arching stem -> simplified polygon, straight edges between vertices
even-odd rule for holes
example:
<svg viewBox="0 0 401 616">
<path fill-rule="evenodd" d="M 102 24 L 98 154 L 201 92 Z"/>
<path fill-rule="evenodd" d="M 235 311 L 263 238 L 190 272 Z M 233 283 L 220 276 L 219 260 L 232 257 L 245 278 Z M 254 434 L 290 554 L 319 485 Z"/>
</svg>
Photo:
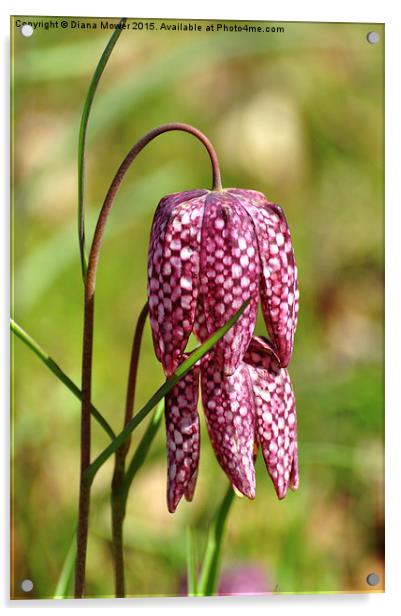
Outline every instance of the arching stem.
<svg viewBox="0 0 401 616">
<path fill-rule="evenodd" d="M 91 428 L 90 424 L 92 373 L 93 335 L 94 323 L 94 299 L 97 269 L 106 223 L 116 195 L 125 175 L 131 164 L 146 145 L 158 136 L 169 131 L 181 131 L 189 133 L 199 139 L 207 149 L 212 164 L 213 178 L 212 189 L 218 191 L 222 190 L 220 171 L 216 153 L 211 143 L 204 134 L 197 129 L 189 125 L 181 123 L 168 123 L 155 128 L 149 132 L 132 147 L 123 161 L 116 173 L 105 198 L 98 219 L 93 238 L 85 278 L 84 316 L 82 363 L 82 401 L 81 424 L 81 452 L 80 485 L 77 539 L 77 560 L 75 576 L 75 597 L 81 598 L 84 592 L 86 561 L 90 496 L 90 485 L 83 477 L 90 464 Z"/>
<path fill-rule="evenodd" d="M 107 194 L 102 207 L 95 230 L 88 262 L 85 284 L 87 300 L 89 301 L 94 294 L 96 279 L 97 266 L 106 223 L 117 192 L 130 166 L 140 152 L 154 139 L 158 136 L 170 131 L 182 131 L 191 134 L 200 140 L 207 149 L 212 165 L 213 176 L 212 189 L 218 191 L 222 190 L 221 178 L 217 155 L 209 139 L 199 130 L 189 125 L 181 123 L 169 123 L 159 126 L 153 129 L 149 132 L 133 146 L 126 156 L 114 177 Z"/>
</svg>

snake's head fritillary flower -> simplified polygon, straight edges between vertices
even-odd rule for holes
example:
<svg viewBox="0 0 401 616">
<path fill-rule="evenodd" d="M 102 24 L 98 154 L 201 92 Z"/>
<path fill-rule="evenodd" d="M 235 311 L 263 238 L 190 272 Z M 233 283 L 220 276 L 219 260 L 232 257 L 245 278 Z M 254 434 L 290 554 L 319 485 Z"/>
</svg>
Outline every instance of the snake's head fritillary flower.
<svg viewBox="0 0 401 616">
<path fill-rule="evenodd" d="M 167 376 L 172 374 L 185 357 L 185 348 L 192 332 L 203 342 L 219 328 L 250 298 L 249 305 L 235 324 L 213 348 L 166 396 L 165 410 L 168 456 L 168 509 L 174 512 L 182 496 L 191 501 L 194 492 L 199 463 L 199 419 L 197 409 L 200 376 L 202 397 L 208 431 L 217 459 L 236 491 L 251 499 L 255 497 L 254 457 L 259 446 L 279 498 L 283 498 L 289 486 L 296 488 L 298 483 L 295 406 L 291 383 L 286 369 L 292 353 L 298 306 L 297 272 L 289 229 L 281 208 L 270 202 L 258 191 L 233 189 L 223 190 L 196 190 L 173 194 L 163 198 L 157 208 L 152 225 L 148 263 L 148 303 L 155 352 Z M 271 341 L 253 337 L 259 298 Z"/>
<path fill-rule="evenodd" d="M 149 247 L 148 270 L 148 299 L 151 325 L 155 351 L 167 375 L 171 375 L 182 360 L 182 356 L 192 330 L 202 340 L 211 335 L 239 309 L 246 299 L 250 298 L 250 303 L 239 320 L 213 349 L 214 359 L 225 375 L 234 375 L 248 347 L 255 327 L 259 297 L 267 328 L 282 366 L 287 367 L 292 352 L 298 305 L 297 273 L 289 229 L 281 208 L 267 200 L 261 192 L 233 188 L 220 191 L 196 190 L 173 194 L 165 197 L 160 201 L 154 216 Z"/>
</svg>

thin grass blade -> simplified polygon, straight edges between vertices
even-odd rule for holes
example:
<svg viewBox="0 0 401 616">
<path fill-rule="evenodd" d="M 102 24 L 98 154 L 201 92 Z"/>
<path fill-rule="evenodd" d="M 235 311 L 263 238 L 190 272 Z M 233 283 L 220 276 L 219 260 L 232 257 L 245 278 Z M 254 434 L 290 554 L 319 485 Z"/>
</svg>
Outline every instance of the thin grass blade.
<svg viewBox="0 0 401 616">
<path fill-rule="evenodd" d="M 113 49 L 122 31 L 127 18 L 122 18 L 113 33 L 109 41 L 102 54 L 91 81 L 85 101 L 82 114 L 79 132 L 78 151 L 78 228 L 80 252 L 82 275 L 85 277 L 87 263 L 85 251 L 85 222 L 84 199 L 85 152 L 87 130 L 90 113 L 97 87 Z"/>
<path fill-rule="evenodd" d="M 25 345 L 33 351 L 50 370 L 80 401 L 81 399 L 81 391 L 77 386 L 50 356 L 27 332 L 12 319 L 10 321 L 10 329 Z M 99 411 L 92 405 L 91 410 L 92 415 L 112 440 L 116 437 L 115 433 L 107 421 Z"/>
<path fill-rule="evenodd" d="M 73 574 L 75 562 L 76 554 L 76 531 L 74 531 L 73 537 L 70 544 L 56 587 L 53 598 L 56 599 L 64 599 L 70 597 L 69 589 Z"/>
</svg>

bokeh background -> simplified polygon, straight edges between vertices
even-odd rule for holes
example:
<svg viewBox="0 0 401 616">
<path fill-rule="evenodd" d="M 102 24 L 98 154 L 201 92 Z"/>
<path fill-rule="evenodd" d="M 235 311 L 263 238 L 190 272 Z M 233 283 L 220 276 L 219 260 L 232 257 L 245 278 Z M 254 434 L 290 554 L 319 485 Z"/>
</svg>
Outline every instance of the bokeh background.
<svg viewBox="0 0 401 616">
<path fill-rule="evenodd" d="M 222 564 L 226 577 L 232 569 L 251 567 L 272 592 L 359 592 L 383 589 L 383 393 L 383 79 L 384 27 L 376 24 L 284 23 L 285 33 L 202 33 L 123 31 L 98 89 L 89 126 L 86 193 L 88 237 L 114 172 L 133 143 L 153 126 L 172 120 L 194 124 L 208 135 L 218 150 L 224 185 L 258 189 L 283 206 L 292 231 L 300 279 L 300 314 L 294 355 L 290 369 L 297 400 L 301 481 L 299 491 L 278 502 L 261 458 L 257 461 L 257 500 L 236 499 L 228 521 Z M 80 376 L 83 295 L 76 227 L 77 176 L 76 159 L 80 115 L 90 78 L 111 32 L 90 29 L 36 30 L 31 38 L 23 38 L 12 24 L 13 108 L 13 317 L 51 354 L 78 384 Z M 35 582 L 30 597 L 52 597 L 74 530 L 77 505 L 79 462 L 79 403 L 19 340 L 13 340 L 13 597 L 23 597 L 19 584 L 27 577 Z M 99 267 L 96 301 L 93 400 L 117 431 L 121 427 L 131 338 L 137 316 L 145 301 L 147 244 L 153 212 L 160 198 L 171 192 L 210 186 L 211 173 L 206 151 L 192 136 L 172 132 L 153 142 L 130 169 L 111 215 Z M 148 459 L 132 486 L 126 522 L 127 591 L 131 595 L 169 595 L 181 592 L 185 575 L 186 526 L 194 528 L 199 556 L 203 550 L 208 524 L 228 484 L 214 457 L 202 419 L 200 474 L 193 504 L 182 503 L 174 516 L 167 512 L 164 426 L 159 432 Z M 108 493 L 113 463 L 104 466 L 94 485 L 88 560 L 87 595 L 113 596 Z M 164 379 L 146 328 L 141 356 L 137 408 L 145 402 Z M 106 446 L 107 436 L 93 423 L 93 453 Z M 371 571 L 380 574 L 380 585 L 370 589 L 365 579 Z M 376 30 L 382 38 L 375 46 L 366 41 L 368 30 Z M 257 333 L 264 333 L 263 320 L 258 320 Z M 133 447 L 138 442 L 142 428 L 135 433 Z"/>
</svg>

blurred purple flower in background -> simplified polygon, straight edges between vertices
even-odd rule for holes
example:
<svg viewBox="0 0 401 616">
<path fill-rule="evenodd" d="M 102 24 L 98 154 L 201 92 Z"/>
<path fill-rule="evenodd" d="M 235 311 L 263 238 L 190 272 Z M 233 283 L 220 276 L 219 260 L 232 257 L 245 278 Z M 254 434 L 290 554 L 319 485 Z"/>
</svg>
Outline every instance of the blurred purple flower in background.
<svg viewBox="0 0 401 616">
<path fill-rule="evenodd" d="M 241 562 L 222 569 L 220 580 L 217 591 L 217 595 L 243 595 L 272 594 L 273 589 L 273 585 L 269 577 L 266 573 L 265 568 L 262 563 L 254 562 Z M 182 576 L 180 583 L 179 594 L 184 596 L 188 596 L 188 589 L 186 576 Z"/>
<path fill-rule="evenodd" d="M 272 590 L 271 585 L 266 577 L 264 568 L 256 563 L 244 563 L 239 565 L 234 566 L 223 569 L 220 579 L 218 590 L 218 595 L 240 595 L 271 594 Z"/>
<path fill-rule="evenodd" d="M 200 377 L 202 397 L 209 435 L 218 461 L 236 490 L 252 499 L 255 495 L 254 457 L 259 446 L 279 498 L 283 498 L 289 486 L 296 490 L 298 482 L 295 399 L 286 367 L 291 359 L 298 312 L 297 272 L 289 228 L 281 208 L 255 190 L 229 189 L 220 191 L 195 190 L 166 196 L 159 202 L 153 221 L 149 248 L 148 271 L 148 303 L 155 352 L 167 376 L 172 374 L 185 357 L 184 352 L 191 332 L 202 342 L 220 327 L 250 298 L 250 303 L 238 321 L 204 358 L 166 396 L 165 412 L 168 455 L 168 509 L 174 512 L 182 495 L 191 500 L 194 492 L 199 460 L 199 420 L 197 409 Z M 259 300 L 271 342 L 266 339 L 253 337 Z"/>
</svg>

